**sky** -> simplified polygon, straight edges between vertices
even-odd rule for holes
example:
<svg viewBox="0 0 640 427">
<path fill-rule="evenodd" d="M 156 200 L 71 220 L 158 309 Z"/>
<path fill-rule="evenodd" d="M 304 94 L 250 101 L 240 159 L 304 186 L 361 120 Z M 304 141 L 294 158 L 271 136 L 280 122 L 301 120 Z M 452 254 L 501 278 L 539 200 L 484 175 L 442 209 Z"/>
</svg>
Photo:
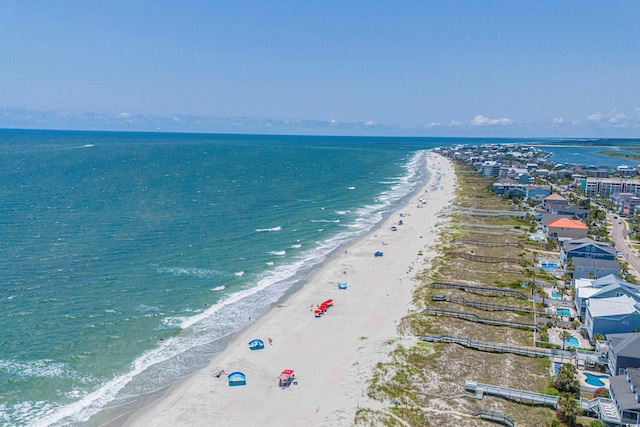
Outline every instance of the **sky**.
<svg viewBox="0 0 640 427">
<path fill-rule="evenodd" d="M 435 1 L 162 1 L 64 1 L 0 0 L 0 128 L 27 128 L 204 132 L 378 135 L 546 137 L 640 137 L 640 1 Z"/>
</svg>

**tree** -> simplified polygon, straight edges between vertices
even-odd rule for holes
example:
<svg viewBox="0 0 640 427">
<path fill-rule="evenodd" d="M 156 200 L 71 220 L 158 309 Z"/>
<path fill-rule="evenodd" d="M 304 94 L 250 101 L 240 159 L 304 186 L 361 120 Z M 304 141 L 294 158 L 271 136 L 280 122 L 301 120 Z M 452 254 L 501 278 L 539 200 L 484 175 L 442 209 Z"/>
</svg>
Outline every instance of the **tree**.
<svg viewBox="0 0 640 427">
<path fill-rule="evenodd" d="M 594 342 L 597 341 L 602 341 L 606 338 L 601 334 L 599 333 L 595 333 L 593 337 Z"/>
<path fill-rule="evenodd" d="M 560 333 L 560 337 L 562 341 L 562 349 L 565 350 L 565 342 L 569 340 L 571 338 L 571 334 L 568 331 L 564 330 Z"/>
<path fill-rule="evenodd" d="M 577 378 L 577 370 L 575 366 L 571 364 L 563 364 L 558 374 L 554 376 L 553 380 L 551 385 L 555 388 L 560 392 L 569 394 L 579 398 L 580 392 L 580 384 Z"/>
<path fill-rule="evenodd" d="M 589 427 L 606 427 L 606 424 L 599 420 L 592 420 L 589 425 Z"/>
<path fill-rule="evenodd" d="M 577 418 L 581 411 L 578 401 L 574 398 L 568 395 L 560 397 L 559 408 L 557 412 L 557 416 L 570 427 L 575 427 Z"/>
</svg>

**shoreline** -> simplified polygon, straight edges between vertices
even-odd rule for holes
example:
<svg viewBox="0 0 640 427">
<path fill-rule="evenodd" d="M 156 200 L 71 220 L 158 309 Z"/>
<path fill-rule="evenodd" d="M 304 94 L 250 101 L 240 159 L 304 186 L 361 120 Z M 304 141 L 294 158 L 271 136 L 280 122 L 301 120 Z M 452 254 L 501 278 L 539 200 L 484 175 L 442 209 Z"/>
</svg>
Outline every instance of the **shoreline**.
<svg viewBox="0 0 640 427">
<path fill-rule="evenodd" d="M 111 421 L 106 425 L 145 426 L 210 425 L 213 420 L 220 425 L 294 425 L 350 425 L 358 408 L 382 405 L 365 397 L 366 381 L 376 363 L 386 357 L 399 337 L 397 324 L 408 311 L 416 283 L 413 277 L 435 254 L 437 213 L 450 204 L 454 196 L 455 175 L 451 162 L 436 153 L 426 152 L 428 179 L 399 209 L 391 213 L 369 232 L 337 250 L 264 314 L 242 330 L 233 334 L 222 352 L 213 356 L 209 365 L 153 396 L 146 397 L 144 406 Z M 222 369 L 227 373 L 240 370 L 246 374 L 247 386 L 230 387 L 225 376 L 217 377 L 213 374 Z M 282 390 L 278 386 L 277 377 L 283 369 L 294 369 L 299 383 Z M 314 317 L 314 307 L 330 297 L 335 303 L 321 318 Z M 250 351 L 247 343 L 256 337 L 265 341 L 265 350 Z M 441 183 L 445 190 L 432 191 L 429 186 L 435 182 L 437 170 L 444 173 Z M 347 290 L 339 290 L 336 285 L 340 280 L 348 283 Z M 420 197 L 426 199 L 428 203 L 417 209 Z M 384 257 L 373 257 L 374 251 L 384 251 Z M 398 231 L 390 231 L 393 224 Z"/>
</svg>

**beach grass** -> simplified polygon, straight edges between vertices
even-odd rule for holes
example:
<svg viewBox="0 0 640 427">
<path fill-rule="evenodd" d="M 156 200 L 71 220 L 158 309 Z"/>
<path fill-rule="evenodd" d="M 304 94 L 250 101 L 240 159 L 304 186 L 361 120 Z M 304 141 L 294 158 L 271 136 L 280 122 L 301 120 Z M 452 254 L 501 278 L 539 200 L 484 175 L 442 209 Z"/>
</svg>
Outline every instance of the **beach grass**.
<svg viewBox="0 0 640 427">
<path fill-rule="evenodd" d="M 543 250 L 544 245 L 528 243 L 526 235 L 531 224 L 524 219 L 502 216 L 490 217 L 459 214 L 454 212 L 447 227 L 441 227 L 437 248 L 440 255 L 430 260 L 415 276 L 421 285 L 414 290 L 413 301 L 417 309 L 402 319 L 398 327 L 400 335 L 416 337 L 416 345 L 409 347 L 399 346 L 391 353 L 388 363 L 378 363 L 366 390 L 370 398 L 387 403 L 388 411 L 357 413 L 356 422 L 361 423 L 366 418 L 374 426 L 376 421 L 383 425 L 450 425 L 456 419 L 468 426 L 479 422 L 468 417 L 476 410 L 487 407 L 509 414 L 522 426 L 548 426 L 555 415 L 551 409 L 526 405 L 486 396 L 480 402 L 465 394 L 464 381 L 469 380 L 544 393 L 549 386 L 549 360 L 506 354 L 483 352 L 452 344 L 426 343 L 418 340 L 425 333 L 461 335 L 483 340 L 514 345 L 534 346 L 534 336 L 531 330 L 483 324 L 451 317 L 430 315 L 422 312 L 426 307 L 439 307 L 497 319 L 533 323 L 533 314 L 525 311 L 485 311 L 456 303 L 431 301 L 434 294 L 470 299 L 474 301 L 516 306 L 528 311 L 533 308 L 533 303 L 515 297 L 478 295 L 455 289 L 430 287 L 431 282 L 440 281 L 519 289 L 528 294 L 529 288 L 521 288 L 520 282 L 532 282 L 534 249 Z M 455 203 L 459 207 L 487 209 L 510 209 L 511 203 L 490 192 L 490 182 L 462 163 L 455 163 L 458 181 Z M 483 262 L 446 255 L 453 252 L 464 253 L 492 259 L 510 259 L 503 262 Z M 535 271 L 535 278 L 554 282 L 554 278 L 545 272 Z"/>
</svg>

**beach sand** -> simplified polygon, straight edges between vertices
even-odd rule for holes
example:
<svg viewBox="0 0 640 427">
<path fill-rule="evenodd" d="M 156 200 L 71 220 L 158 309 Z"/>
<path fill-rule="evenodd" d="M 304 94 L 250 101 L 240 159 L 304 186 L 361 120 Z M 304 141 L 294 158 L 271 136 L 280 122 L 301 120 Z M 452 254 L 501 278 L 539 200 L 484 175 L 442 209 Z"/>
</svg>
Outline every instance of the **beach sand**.
<svg viewBox="0 0 640 427">
<path fill-rule="evenodd" d="M 404 207 L 387 218 L 382 225 L 334 254 L 307 277 L 304 285 L 231 339 L 226 349 L 212 359 L 210 365 L 171 387 L 160 397 L 130 416 L 124 424 L 128 426 L 342 426 L 351 425 L 358 408 L 382 409 L 391 406 L 393 402 L 376 402 L 366 397 L 366 383 L 376 363 L 384 361 L 400 337 L 397 331 L 398 323 L 411 307 L 412 290 L 420 284 L 413 278 L 436 251 L 437 223 L 444 220 L 437 215 L 453 201 L 455 178 L 451 163 L 439 154 L 427 153 L 427 159 L 430 179 L 425 188 L 418 191 Z M 246 385 L 230 387 L 225 376 L 216 377 L 215 373 L 223 369 L 228 373 L 240 371 L 246 374 Z M 283 389 L 278 386 L 278 376 L 283 369 L 294 369 L 297 383 Z M 313 316 L 315 307 L 328 299 L 334 299 L 334 304 L 320 319 Z M 251 351 L 247 345 L 254 337 L 266 342 L 263 350 Z M 430 189 L 438 170 L 443 173 L 437 192 Z M 339 290 L 336 282 L 348 282 L 347 290 Z M 418 209 L 419 198 L 428 202 Z M 375 251 L 383 251 L 383 257 L 374 257 Z M 413 344 L 416 338 L 408 338 Z"/>
</svg>

